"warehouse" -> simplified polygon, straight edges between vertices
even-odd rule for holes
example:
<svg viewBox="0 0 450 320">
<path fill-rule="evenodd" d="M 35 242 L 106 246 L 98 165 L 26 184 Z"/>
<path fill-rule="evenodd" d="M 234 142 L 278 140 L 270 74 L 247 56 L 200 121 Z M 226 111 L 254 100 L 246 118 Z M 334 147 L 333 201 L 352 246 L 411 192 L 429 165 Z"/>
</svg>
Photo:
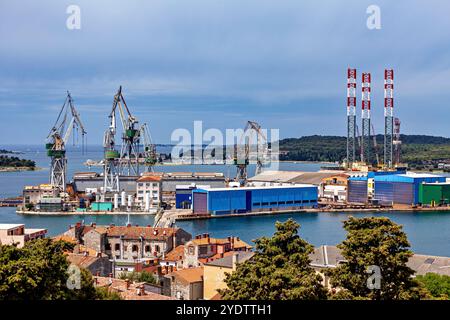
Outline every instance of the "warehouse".
<svg viewBox="0 0 450 320">
<path fill-rule="evenodd" d="M 348 191 L 347 198 L 347 202 L 352 203 L 368 203 L 368 177 L 364 175 L 360 176 L 353 176 L 348 178 L 347 193 Z"/>
<path fill-rule="evenodd" d="M 411 172 L 406 174 L 386 175 L 380 175 L 374 177 L 375 190 L 374 199 L 378 200 L 380 203 L 416 205 L 420 202 L 419 197 L 419 191 L 421 183 L 437 183 L 446 181 L 445 177 L 430 174 L 416 173 Z"/>
<path fill-rule="evenodd" d="M 450 203 L 450 183 L 422 183 L 419 188 L 419 203 L 426 205 L 430 205 L 432 206 L 448 204 Z"/>
<path fill-rule="evenodd" d="M 193 190 L 193 214 L 206 214 L 219 215 L 245 213 L 262 211 L 283 210 L 292 210 L 304 208 L 317 207 L 318 191 L 317 186 L 311 185 L 292 185 L 290 186 L 254 187 L 233 188 L 197 189 Z"/>
</svg>

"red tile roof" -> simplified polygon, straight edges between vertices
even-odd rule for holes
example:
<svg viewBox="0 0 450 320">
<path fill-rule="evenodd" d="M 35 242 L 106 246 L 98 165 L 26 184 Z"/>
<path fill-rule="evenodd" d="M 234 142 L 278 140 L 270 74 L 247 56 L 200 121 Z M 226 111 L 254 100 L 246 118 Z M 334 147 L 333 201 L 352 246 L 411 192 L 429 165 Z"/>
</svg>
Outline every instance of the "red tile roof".
<svg viewBox="0 0 450 320">
<path fill-rule="evenodd" d="M 156 182 L 154 181 L 158 182 L 161 181 L 161 177 L 160 176 L 156 176 L 147 175 L 143 176 L 138 179 L 137 178 L 137 182 Z"/>
<path fill-rule="evenodd" d="M 188 268 L 175 271 L 169 274 L 168 276 L 172 276 L 176 278 L 178 280 L 186 284 L 188 284 L 198 282 L 202 282 L 203 280 L 203 267 L 198 267 L 194 268 Z"/>
<path fill-rule="evenodd" d="M 180 245 L 178 246 L 165 255 L 164 261 L 179 261 L 184 259 L 184 245 Z"/>
<path fill-rule="evenodd" d="M 173 228 L 155 228 L 151 227 L 129 226 L 110 226 L 107 231 L 107 236 L 114 237 L 119 237 L 122 235 L 127 239 L 139 239 L 142 235 L 145 239 L 160 240 L 165 240 L 173 235 L 179 229 Z"/>
</svg>

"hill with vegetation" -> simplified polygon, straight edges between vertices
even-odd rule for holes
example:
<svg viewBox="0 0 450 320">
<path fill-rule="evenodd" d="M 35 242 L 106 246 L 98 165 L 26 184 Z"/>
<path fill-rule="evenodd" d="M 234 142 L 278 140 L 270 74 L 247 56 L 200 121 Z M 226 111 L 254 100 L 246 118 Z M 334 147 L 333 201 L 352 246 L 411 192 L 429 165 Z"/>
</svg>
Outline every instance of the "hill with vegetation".
<svg viewBox="0 0 450 320">
<path fill-rule="evenodd" d="M 1 155 L 0 156 L 0 168 L 26 168 L 31 170 L 35 169 L 36 165 L 34 161 L 25 159 L 21 159 L 17 157 L 12 157 Z"/>
<path fill-rule="evenodd" d="M 331 162 L 342 161 L 346 156 L 346 137 L 338 136 L 324 136 L 315 135 L 311 136 L 306 136 L 298 138 L 291 138 L 280 140 L 279 146 L 281 154 L 279 159 L 286 161 L 290 160 L 295 161 L 318 161 Z M 418 167 L 435 162 L 450 162 L 450 138 L 422 135 L 401 135 L 402 147 L 402 161 L 408 163 L 414 167 Z M 376 150 L 381 160 L 383 156 L 383 147 L 384 135 L 376 135 L 377 146 Z M 375 146 L 372 139 L 372 147 Z"/>
</svg>

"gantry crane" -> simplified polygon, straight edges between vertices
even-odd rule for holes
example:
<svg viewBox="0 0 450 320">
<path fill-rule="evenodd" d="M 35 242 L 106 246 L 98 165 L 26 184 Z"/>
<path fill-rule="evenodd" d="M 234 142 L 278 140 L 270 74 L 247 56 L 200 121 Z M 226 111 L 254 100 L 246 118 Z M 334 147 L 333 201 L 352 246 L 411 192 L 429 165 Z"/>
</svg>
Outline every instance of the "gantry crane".
<svg viewBox="0 0 450 320">
<path fill-rule="evenodd" d="M 81 130 L 82 140 L 82 146 L 84 149 L 84 146 L 86 131 L 82 123 L 79 115 L 74 106 L 72 98 L 68 90 L 67 95 L 63 105 L 58 115 L 57 119 L 48 136 L 46 145 L 47 155 L 51 158 L 50 179 L 50 183 L 54 189 L 64 193 L 66 190 L 66 182 L 67 162 L 65 146 L 74 130 Z M 75 143 L 75 135 L 74 138 L 74 145 Z"/>
<path fill-rule="evenodd" d="M 234 146 L 234 163 L 237 168 L 237 173 L 235 179 L 242 186 L 246 184 L 248 176 L 247 167 L 249 165 L 251 156 L 252 138 L 254 133 L 256 136 L 256 157 L 256 170 L 255 174 L 258 174 L 262 172 L 263 164 L 268 153 L 267 139 L 260 126 L 257 122 L 252 121 L 248 121 L 241 136 L 239 142 L 239 144 Z"/>
</svg>

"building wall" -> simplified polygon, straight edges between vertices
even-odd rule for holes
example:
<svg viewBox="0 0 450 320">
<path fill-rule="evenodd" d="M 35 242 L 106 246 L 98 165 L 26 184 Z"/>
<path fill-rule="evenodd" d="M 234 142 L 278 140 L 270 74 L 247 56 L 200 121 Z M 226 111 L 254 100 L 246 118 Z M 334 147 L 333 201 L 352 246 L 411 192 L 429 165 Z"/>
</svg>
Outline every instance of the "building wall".
<svg viewBox="0 0 450 320">
<path fill-rule="evenodd" d="M 89 265 L 87 269 L 91 274 L 95 275 L 99 274 L 101 276 L 109 276 L 110 273 L 112 273 L 112 264 L 108 257 L 103 257 L 98 259 L 90 265 Z"/>
<path fill-rule="evenodd" d="M 360 179 L 362 180 L 350 180 L 348 181 L 347 192 L 347 200 L 348 202 L 359 203 L 366 203 L 368 200 L 368 191 L 367 180 L 366 180 Z"/>
<path fill-rule="evenodd" d="M 316 186 L 306 187 L 278 188 L 254 188 L 218 190 L 200 189 L 193 191 L 194 197 L 194 213 L 203 213 L 199 211 L 204 210 L 205 203 L 196 203 L 196 201 L 207 201 L 207 213 L 214 215 L 242 213 L 257 211 L 293 209 L 299 209 L 305 207 L 313 207 L 317 206 L 318 194 L 318 190 Z M 206 191 L 207 197 L 196 197 L 196 193 L 204 194 Z"/>
<path fill-rule="evenodd" d="M 98 252 L 105 252 L 106 234 L 102 234 L 94 230 L 89 230 L 83 237 L 84 245 L 89 248 L 91 248 L 97 251 Z"/>
<path fill-rule="evenodd" d="M 230 268 L 220 267 L 216 266 L 204 265 L 204 288 L 203 295 L 205 300 L 209 300 L 217 294 L 217 289 L 226 289 L 227 287 L 224 281 L 227 273 L 231 274 L 233 270 Z"/>
<path fill-rule="evenodd" d="M 421 184 L 419 191 L 419 202 L 423 204 L 432 205 L 438 205 L 442 203 L 446 204 L 450 202 L 450 184 Z"/>
<path fill-rule="evenodd" d="M 164 253 L 166 253 L 172 250 L 172 241 L 170 237 L 165 241 L 145 239 L 142 241 L 138 239 L 122 239 L 119 237 L 108 237 L 107 240 L 109 244 L 110 250 L 106 251 L 107 254 L 111 256 L 111 258 L 115 257 L 115 259 L 120 260 L 134 261 L 135 259 L 144 258 L 149 258 L 160 257 Z"/>
<path fill-rule="evenodd" d="M 150 181 L 148 182 L 137 182 L 136 198 L 136 202 L 142 209 L 145 208 L 145 204 L 146 194 L 149 193 L 150 195 L 150 201 L 149 208 L 155 208 L 159 207 L 162 200 L 162 185 L 160 181 Z"/>
</svg>

